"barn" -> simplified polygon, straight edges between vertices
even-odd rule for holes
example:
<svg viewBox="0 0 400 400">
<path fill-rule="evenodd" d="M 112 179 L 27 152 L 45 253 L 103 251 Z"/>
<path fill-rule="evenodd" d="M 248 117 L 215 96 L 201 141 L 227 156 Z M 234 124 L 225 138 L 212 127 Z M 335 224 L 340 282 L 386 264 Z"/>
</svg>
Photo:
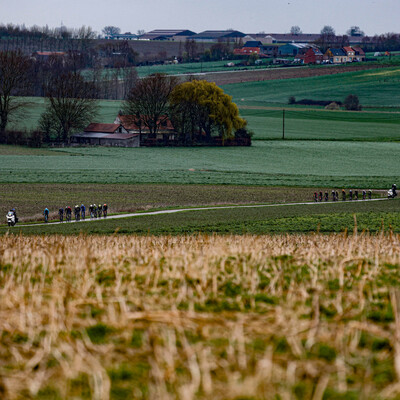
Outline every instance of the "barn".
<svg viewBox="0 0 400 400">
<path fill-rule="evenodd" d="M 71 143 L 81 145 L 93 145 L 117 147 L 140 147 L 140 141 L 139 134 L 134 133 L 130 133 L 120 124 L 90 123 L 83 132 L 71 136 Z"/>
</svg>

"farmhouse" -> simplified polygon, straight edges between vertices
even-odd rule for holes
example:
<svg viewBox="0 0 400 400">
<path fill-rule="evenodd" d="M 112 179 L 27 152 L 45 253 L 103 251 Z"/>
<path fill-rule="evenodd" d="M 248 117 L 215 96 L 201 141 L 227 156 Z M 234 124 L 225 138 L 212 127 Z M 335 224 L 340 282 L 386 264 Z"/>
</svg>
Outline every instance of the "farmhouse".
<svg viewBox="0 0 400 400">
<path fill-rule="evenodd" d="M 123 125 L 119 123 L 115 124 L 91 123 L 85 128 L 83 132 L 76 134 L 71 137 L 71 143 L 76 144 L 98 145 L 105 146 L 128 147 L 140 147 L 139 135 L 135 133 L 129 133 L 127 129 L 125 129 Z"/>
<path fill-rule="evenodd" d="M 346 52 L 341 48 L 329 48 L 324 55 L 324 60 L 331 62 L 329 63 L 338 64 L 345 63 L 349 60 L 348 59 Z"/>
<path fill-rule="evenodd" d="M 122 115 L 118 114 L 113 124 L 123 126 L 126 131 L 130 134 L 135 134 L 139 136 L 139 141 L 141 146 L 146 146 L 153 145 L 160 141 L 170 144 L 176 140 L 176 133 L 174 128 L 169 118 L 164 116 L 159 119 L 158 124 L 158 131 L 156 137 L 151 138 L 149 128 L 138 118 L 134 116 L 130 115 Z"/>
<path fill-rule="evenodd" d="M 248 56 L 252 54 L 256 54 L 260 56 L 261 57 L 273 57 L 277 55 L 278 47 L 276 46 L 269 46 L 263 45 L 261 41 L 247 41 L 243 47 L 241 48 L 234 49 L 234 54 L 237 55 L 244 56 Z"/>
</svg>

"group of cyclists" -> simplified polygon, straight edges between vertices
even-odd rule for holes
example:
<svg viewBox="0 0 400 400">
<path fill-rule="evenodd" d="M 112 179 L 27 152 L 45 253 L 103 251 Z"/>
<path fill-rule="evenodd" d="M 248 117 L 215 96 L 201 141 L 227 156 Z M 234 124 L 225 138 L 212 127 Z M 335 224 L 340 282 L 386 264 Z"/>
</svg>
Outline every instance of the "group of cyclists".
<svg viewBox="0 0 400 400">
<path fill-rule="evenodd" d="M 359 198 L 359 194 L 358 190 L 354 190 L 354 192 L 350 189 L 348 195 L 344 189 L 342 189 L 341 196 L 342 201 L 351 200 L 358 200 Z M 329 200 L 329 194 L 326 190 L 324 194 L 321 190 L 318 194 L 318 192 L 314 192 L 314 194 L 313 198 L 315 202 L 321 202 L 323 201 L 328 202 Z M 367 190 L 362 190 L 362 200 L 366 200 L 368 196 L 369 201 L 370 200 L 372 199 L 372 192 L 371 190 L 365 191 Z M 331 195 L 332 201 L 339 201 L 339 194 L 336 190 L 332 190 Z"/>
<path fill-rule="evenodd" d="M 70 222 L 72 218 L 72 213 L 74 213 L 74 217 L 75 221 L 85 220 L 86 216 L 86 208 L 84 204 L 76 205 L 73 209 L 69 206 L 64 207 L 66 208 L 61 207 L 58 212 L 59 216 L 60 222 L 64 222 L 64 216 L 66 222 Z M 97 205 L 92 203 L 89 207 L 89 215 L 91 219 L 104 217 L 105 218 L 107 217 L 108 207 L 106 203 Z M 45 222 L 48 222 L 49 212 L 48 208 L 45 208 L 44 213 Z"/>
</svg>

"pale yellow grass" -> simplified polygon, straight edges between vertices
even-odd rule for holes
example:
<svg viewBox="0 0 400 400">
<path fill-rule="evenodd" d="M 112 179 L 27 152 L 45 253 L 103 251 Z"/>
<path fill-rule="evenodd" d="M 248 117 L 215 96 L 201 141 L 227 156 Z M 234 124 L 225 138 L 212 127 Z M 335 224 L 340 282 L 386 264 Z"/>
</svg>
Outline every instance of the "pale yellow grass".
<svg viewBox="0 0 400 400">
<path fill-rule="evenodd" d="M 198 236 L 182 237 L 90 236 L 3 236 L 0 240 L 0 399 L 36 398 L 91 399 L 130 398 L 145 399 L 272 399 L 279 394 L 282 399 L 315 399 L 330 398 L 354 391 L 356 398 L 370 399 L 400 396 L 400 317 L 399 294 L 400 236 L 338 235 L 217 236 Z M 392 313 L 392 318 L 370 317 L 373 310 Z M 97 340 L 91 330 L 93 326 L 107 330 Z M 118 374 L 121 368 L 128 372 L 124 375 Z"/>
</svg>

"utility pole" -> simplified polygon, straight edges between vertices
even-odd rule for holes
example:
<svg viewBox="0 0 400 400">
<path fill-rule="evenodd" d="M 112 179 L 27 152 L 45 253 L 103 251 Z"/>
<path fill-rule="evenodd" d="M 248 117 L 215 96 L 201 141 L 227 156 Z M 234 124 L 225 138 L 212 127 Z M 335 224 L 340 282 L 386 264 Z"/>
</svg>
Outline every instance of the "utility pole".
<svg viewBox="0 0 400 400">
<path fill-rule="evenodd" d="M 285 138 L 285 109 L 283 109 L 283 114 L 282 129 L 282 140 L 286 139 Z"/>
</svg>

